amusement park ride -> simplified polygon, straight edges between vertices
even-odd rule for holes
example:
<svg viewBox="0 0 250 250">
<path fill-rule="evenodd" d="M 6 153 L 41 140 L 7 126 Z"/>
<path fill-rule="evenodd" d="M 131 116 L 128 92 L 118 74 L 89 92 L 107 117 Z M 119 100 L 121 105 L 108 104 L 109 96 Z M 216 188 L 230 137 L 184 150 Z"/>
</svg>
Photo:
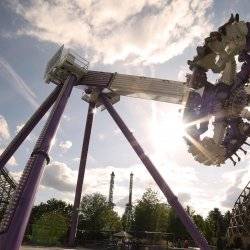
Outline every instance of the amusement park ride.
<svg viewBox="0 0 250 250">
<path fill-rule="evenodd" d="M 197 47 L 197 54 L 192 61 L 187 61 L 193 74 L 187 75 L 187 82 L 181 82 L 105 72 L 88 71 L 88 62 L 82 58 L 74 54 L 71 50 L 61 47 L 48 63 L 45 74 L 45 81 L 55 83 L 55 89 L 28 121 L 2 154 L 0 158 L 0 170 L 2 170 L 7 162 L 28 135 L 49 109 L 53 105 L 48 119 L 40 135 L 32 152 L 18 184 L 13 193 L 0 225 L 0 250 L 18 250 L 21 244 L 32 208 L 36 192 L 38 187 L 46 164 L 50 162 L 49 152 L 52 138 L 54 137 L 62 115 L 73 87 L 77 87 L 85 92 L 82 99 L 89 104 L 76 189 L 69 239 L 69 244 L 73 246 L 78 222 L 78 212 L 80 203 L 89 143 L 94 114 L 92 109 L 100 107 L 105 108 L 112 117 L 167 199 L 168 203 L 173 207 L 192 238 L 201 249 L 210 249 L 207 242 L 158 171 L 112 105 L 120 100 L 120 96 L 134 97 L 183 105 L 183 119 L 186 124 L 186 133 L 185 138 L 189 152 L 193 155 L 195 160 L 203 164 L 221 166 L 228 158 L 236 165 L 235 155 L 239 161 L 238 151 L 246 152 L 242 147 L 250 134 L 250 114 L 246 108 L 250 100 L 250 92 L 247 84 L 250 72 L 250 24 L 239 20 L 239 16 L 232 15 L 228 22 L 222 26 L 215 32 L 211 32 L 209 37 L 205 39 L 204 45 Z M 206 75 L 207 70 L 222 74 L 215 84 L 208 82 Z M 209 122 L 213 117 L 214 133 L 212 138 L 202 136 L 208 129 Z M 242 64 L 240 72 L 236 72 L 236 55 Z"/>
</svg>

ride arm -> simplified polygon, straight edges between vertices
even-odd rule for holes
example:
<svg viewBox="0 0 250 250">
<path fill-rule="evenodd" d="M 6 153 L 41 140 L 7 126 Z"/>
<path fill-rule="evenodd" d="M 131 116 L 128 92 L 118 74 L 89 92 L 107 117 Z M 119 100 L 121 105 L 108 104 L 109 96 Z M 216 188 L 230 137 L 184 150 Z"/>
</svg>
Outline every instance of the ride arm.
<svg viewBox="0 0 250 250">
<path fill-rule="evenodd" d="M 107 93 L 108 92 L 112 93 L 112 95 L 124 96 L 164 102 L 176 104 L 184 104 L 186 97 L 188 94 L 189 90 L 183 82 L 153 78 L 149 77 L 137 76 L 115 73 L 104 72 L 96 71 L 88 71 L 88 73 L 81 79 L 80 84 L 76 87 L 83 89 L 96 87 L 105 89 Z"/>
</svg>

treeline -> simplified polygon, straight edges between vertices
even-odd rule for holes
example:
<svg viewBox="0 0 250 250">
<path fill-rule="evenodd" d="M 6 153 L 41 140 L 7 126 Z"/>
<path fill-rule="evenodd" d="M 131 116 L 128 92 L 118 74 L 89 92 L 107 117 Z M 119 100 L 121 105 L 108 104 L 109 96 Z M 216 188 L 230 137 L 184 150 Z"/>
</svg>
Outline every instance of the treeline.
<svg viewBox="0 0 250 250">
<path fill-rule="evenodd" d="M 161 202 L 155 192 L 148 188 L 141 199 L 136 202 L 128 218 L 128 213 L 124 214 L 121 218 L 119 216 L 108 203 L 106 197 L 99 193 L 83 196 L 81 203 L 77 239 L 79 245 L 89 240 L 102 240 L 121 230 L 125 230 L 135 235 L 145 231 L 152 232 L 160 232 L 164 233 L 175 240 L 182 239 L 180 240 L 191 239 L 184 227 L 172 208 L 167 204 Z M 32 243 L 46 245 L 55 245 L 66 244 L 69 229 L 72 206 L 60 200 L 52 199 L 33 207 L 30 219 L 26 232 L 26 239 Z M 204 218 L 189 207 L 186 207 L 187 211 L 193 219 L 198 227 L 202 232 L 210 244 L 215 244 L 218 239 L 224 240 L 230 217 L 229 211 L 223 215 L 217 207 L 209 212 L 208 216 Z"/>
</svg>

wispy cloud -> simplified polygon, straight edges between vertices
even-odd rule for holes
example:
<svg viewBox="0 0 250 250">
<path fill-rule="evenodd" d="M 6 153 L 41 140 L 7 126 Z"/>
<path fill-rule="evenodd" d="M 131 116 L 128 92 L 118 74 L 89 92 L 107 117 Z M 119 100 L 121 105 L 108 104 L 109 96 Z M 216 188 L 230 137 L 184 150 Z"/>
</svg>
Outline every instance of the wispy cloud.
<svg viewBox="0 0 250 250">
<path fill-rule="evenodd" d="M 21 1 L 17 0 L 12 4 L 15 11 L 24 18 L 27 24 L 18 31 L 19 34 L 37 37 L 38 39 L 71 46 L 84 50 L 91 60 L 111 64 L 117 61 L 123 61 L 134 64 L 149 64 L 162 63 L 181 53 L 196 40 L 199 40 L 212 30 L 212 25 L 207 13 L 212 4 L 213 0 L 196 1 L 198 0 L 175 0 L 171 1 L 159 0 L 126 0 L 122 1 L 112 0 L 75 0 L 53 1 L 31 0 L 29 4 L 25 4 Z"/>
<path fill-rule="evenodd" d="M 72 142 L 68 140 L 64 141 L 62 141 L 59 145 L 60 148 L 65 152 L 72 147 Z"/>
<path fill-rule="evenodd" d="M 6 140 L 10 139 L 10 134 L 8 124 L 5 118 L 1 115 L 0 116 L 0 141 L 2 140 Z"/>
<path fill-rule="evenodd" d="M 11 137 L 8 124 L 4 116 L 0 115 L 0 138 L 1 146 L 7 142 L 8 142 Z M 11 166 L 16 166 L 17 164 L 16 160 L 14 156 L 12 156 L 8 162 L 7 164 Z M 4 150 L 3 148 L 0 148 L 0 156 Z"/>
<path fill-rule="evenodd" d="M 0 57 L 0 75 L 5 78 L 8 82 L 14 89 L 16 91 L 32 105 L 32 107 L 37 108 L 38 106 L 38 104 L 36 100 L 36 96 L 34 92 L 31 89 L 25 82 L 12 67 L 4 58 Z"/>
</svg>

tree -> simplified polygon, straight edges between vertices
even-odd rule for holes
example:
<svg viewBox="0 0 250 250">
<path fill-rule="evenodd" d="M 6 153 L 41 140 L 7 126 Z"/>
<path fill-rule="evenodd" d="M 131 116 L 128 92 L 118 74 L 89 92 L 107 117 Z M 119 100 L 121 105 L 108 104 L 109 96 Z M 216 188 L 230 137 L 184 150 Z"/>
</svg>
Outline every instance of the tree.
<svg viewBox="0 0 250 250">
<path fill-rule="evenodd" d="M 143 195 L 141 200 L 138 201 L 136 207 L 135 205 L 134 218 L 134 227 L 136 231 L 164 231 L 166 228 L 167 219 L 169 210 L 169 207 L 165 204 L 160 203 L 156 192 L 149 188 L 146 191 Z"/>
<path fill-rule="evenodd" d="M 230 211 L 228 211 L 224 214 L 223 219 L 223 235 L 225 236 L 227 232 L 228 226 L 229 228 L 231 218 L 231 214 Z"/>
<path fill-rule="evenodd" d="M 81 230 L 94 231 L 98 232 L 103 231 L 117 231 L 121 229 L 121 223 L 120 219 L 118 215 L 112 208 L 108 203 L 106 199 L 102 194 L 98 193 L 93 193 L 95 194 L 87 195 L 83 196 L 81 203 L 80 214 L 81 212 L 79 229 Z"/>
<path fill-rule="evenodd" d="M 125 209 L 125 211 L 123 215 L 122 216 L 121 220 L 122 226 L 124 231 L 131 231 L 133 230 L 134 212 L 134 207 L 130 206 L 127 205 Z"/>
<path fill-rule="evenodd" d="M 72 205 L 68 204 L 65 202 L 61 200 L 58 200 L 54 198 L 53 198 L 44 203 L 43 202 L 36 206 L 32 209 L 32 216 L 37 217 L 37 218 L 44 214 L 44 213 L 53 212 L 59 212 L 68 218 L 70 218 L 72 210 Z"/>
<path fill-rule="evenodd" d="M 206 222 L 208 225 L 208 226 L 212 232 L 212 237 L 222 237 L 224 235 L 223 231 L 224 225 L 223 216 L 218 208 L 215 208 L 211 211 L 210 211 L 206 220 Z"/>
<path fill-rule="evenodd" d="M 171 208 L 169 213 L 168 220 L 168 225 L 167 230 L 169 233 L 173 233 L 175 236 L 180 238 L 181 239 L 186 239 L 190 238 L 190 236 L 183 224 L 173 209 Z M 207 232 L 206 223 L 202 216 L 198 214 L 189 206 L 187 206 L 186 209 L 186 211 L 198 228 L 206 237 Z"/>
<path fill-rule="evenodd" d="M 48 212 L 44 214 L 40 216 L 40 218 L 36 220 L 32 226 L 32 230 L 31 241 L 36 244 L 47 245 L 58 245 L 60 244 L 62 239 L 66 237 L 66 235 L 68 228 L 68 220 L 63 214 L 55 212 Z"/>
<path fill-rule="evenodd" d="M 189 235 L 182 223 L 178 216 L 177 215 L 173 208 L 171 208 L 169 212 L 168 217 L 167 232 L 172 233 L 177 237 L 181 239 L 188 238 L 189 238 Z"/>
<path fill-rule="evenodd" d="M 40 204 L 33 207 L 29 221 L 26 231 L 26 235 L 31 235 L 32 233 L 32 224 L 33 224 L 38 220 L 45 214 L 50 213 L 59 213 L 64 216 L 67 220 L 68 221 L 70 221 L 70 218 L 72 210 L 72 205 L 68 204 L 65 202 L 61 200 L 58 200 L 53 198 L 53 199 L 48 200 L 46 203 L 40 203 Z"/>
<path fill-rule="evenodd" d="M 207 235 L 207 230 L 208 230 L 206 226 L 206 223 L 204 219 L 201 215 L 197 214 L 194 214 L 192 217 L 193 220 L 198 228 L 203 234 L 206 237 L 204 238 L 208 238 Z"/>
</svg>

